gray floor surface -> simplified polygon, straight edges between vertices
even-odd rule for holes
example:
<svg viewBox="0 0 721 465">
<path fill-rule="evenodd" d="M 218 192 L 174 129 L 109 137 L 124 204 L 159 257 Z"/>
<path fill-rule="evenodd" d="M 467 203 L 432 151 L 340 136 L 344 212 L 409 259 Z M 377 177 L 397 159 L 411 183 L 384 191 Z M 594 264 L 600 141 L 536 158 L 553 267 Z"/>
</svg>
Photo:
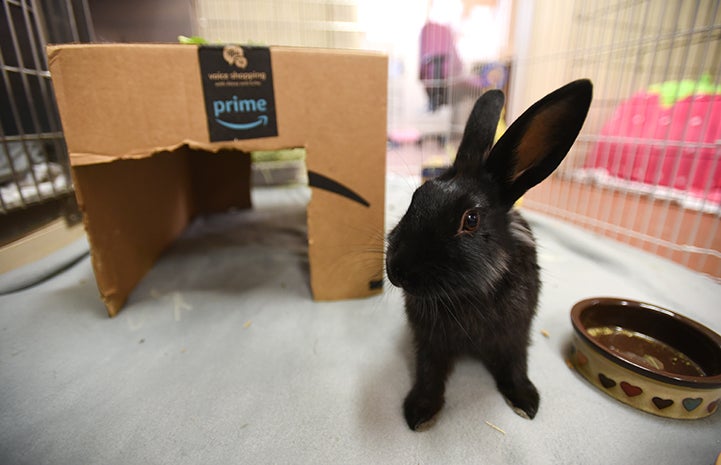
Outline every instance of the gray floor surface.
<svg viewBox="0 0 721 465">
<path fill-rule="evenodd" d="M 530 348 L 530 376 L 541 392 L 541 409 L 533 422 L 520 418 L 505 404 L 487 371 L 475 361 L 460 361 L 449 381 L 445 407 L 433 429 L 419 434 L 409 431 L 401 415 L 401 403 L 411 383 L 411 342 L 402 307 L 401 293 L 387 285 L 383 295 L 366 299 L 327 303 L 312 302 L 309 290 L 303 207 L 309 194 L 304 190 L 256 191 L 256 210 L 197 219 L 143 280 L 118 318 L 108 319 L 98 296 L 85 243 L 76 244 L 61 259 L 74 264 L 36 285 L 12 293 L 17 275 L 0 277 L 0 464 L 9 464 L 405 464 L 594 464 L 599 463 L 712 464 L 721 450 L 721 413 L 696 421 L 668 420 L 637 411 L 599 392 L 564 363 L 572 333 L 568 312 L 575 301 L 594 296 L 621 296 L 669 307 L 721 332 L 721 286 L 672 263 L 532 213 L 527 213 L 538 239 L 544 286 Z M 387 218 L 389 226 L 405 211 L 413 182 L 393 177 L 389 178 Z"/>
</svg>

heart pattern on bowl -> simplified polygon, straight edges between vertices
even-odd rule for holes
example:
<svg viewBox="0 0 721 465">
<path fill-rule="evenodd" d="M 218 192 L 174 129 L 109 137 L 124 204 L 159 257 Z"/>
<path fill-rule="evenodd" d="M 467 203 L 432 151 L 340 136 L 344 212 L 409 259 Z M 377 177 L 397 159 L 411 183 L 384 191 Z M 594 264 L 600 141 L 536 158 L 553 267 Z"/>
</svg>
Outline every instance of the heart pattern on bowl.
<svg viewBox="0 0 721 465">
<path fill-rule="evenodd" d="M 714 413 L 716 410 L 721 399 L 718 399 L 708 404 L 707 411 L 710 413 Z"/>
<path fill-rule="evenodd" d="M 612 388 L 617 385 L 616 381 L 608 377 L 602 373 L 599 373 L 598 377 L 600 382 L 604 387 L 608 389 Z"/>
<path fill-rule="evenodd" d="M 626 381 L 617 382 L 603 373 L 598 373 L 598 379 L 602 386 L 607 389 L 612 389 L 618 384 L 627 397 L 636 397 L 644 393 L 643 389 Z M 688 412 L 692 412 L 704 403 L 704 399 L 700 397 L 696 398 L 688 397 L 681 401 L 683 408 Z M 672 399 L 668 399 L 656 396 L 650 400 L 658 410 L 663 410 L 672 406 L 676 402 Z M 709 413 L 713 413 L 717 409 L 721 399 L 718 399 L 708 404 L 707 409 Z M 577 350 L 576 355 L 581 354 Z"/>
<path fill-rule="evenodd" d="M 577 362 L 579 366 L 583 366 L 587 364 L 588 363 L 588 359 L 587 358 L 581 351 L 577 351 L 576 354 L 576 356 Z"/>
<path fill-rule="evenodd" d="M 626 395 L 630 397 L 634 397 L 639 395 L 643 393 L 643 389 L 639 387 L 631 384 L 625 381 L 624 381 L 620 383 L 621 390 L 622 389 Z"/>
<path fill-rule="evenodd" d="M 715 392 L 684 392 L 680 393 L 672 389 L 661 389 L 654 383 L 650 383 L 643 379 L 636 378 L 614 368 L 608 368 L 598 362 L 593 356 L 589 356 L 584 347 L 572 344 L 566 362 L 572 369 L 576 369 L 580 375 L 617 400 L 646 412 L 664 417 L 688 419 L 702 418 L 715 413 L 721 406 L 721 400 Z M 589 353 L 594 356 L 593 351 Z"/>
<path fill-rule="evenodd" d="M 690 412 L 694 410 L 702 403 L 703 399 L 701 398 L 685 398 L 682 402 L 683 407 L 686 411 Z"/>
<path fill-rule="evenodd" d="M 673 405 L 674 401 L 670 399 L 665 399 L 658 397 L 654 397 L 653 396 L 652 401 L 656 407 L 660 410 L 662 410 L 669 407 Z"/>
</svg>

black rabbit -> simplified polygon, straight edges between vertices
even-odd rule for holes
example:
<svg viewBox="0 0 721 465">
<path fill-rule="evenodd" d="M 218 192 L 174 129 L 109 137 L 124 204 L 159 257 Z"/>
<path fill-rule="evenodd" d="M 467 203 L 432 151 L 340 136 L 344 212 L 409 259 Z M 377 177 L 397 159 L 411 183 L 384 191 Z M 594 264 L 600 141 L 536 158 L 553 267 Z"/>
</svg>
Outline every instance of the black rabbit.
<svg viewBox="0 0 721 465">
<path fill-rule="evenodd" d="M 561 162 L 574 142 L 584 122 L 592 97 L 592 83 L 587 80 L 578 80 L 558 89 L 533 105 L 511 125 L 495 146 L 493 140 L 504 100 L 503 92 L 488 91 L 478 99 L 468 120 L 454 164 L 442 175 L 425 183 L 415 191 L 409 209 L 388 237 L 386 267 L 389 280 L 404 291 L 406 313 L 413 333 L 416 352 L 415 382 L 404 402 L 404 416 L 410 428 L 416 430 L 429 425 L 443 405 L 446 378 L 456 358 L 468 354 L 481 360 L 493 375 L 498 389 L 519 415 L 532 419 L 538 411 L 539 393 L 527 375 L 527 352 L 530 328 L 536 309 L 541 284 L 534 237 L 528 224 L 513 207 L 518 198 L 553 172 Z"/>
</svg>

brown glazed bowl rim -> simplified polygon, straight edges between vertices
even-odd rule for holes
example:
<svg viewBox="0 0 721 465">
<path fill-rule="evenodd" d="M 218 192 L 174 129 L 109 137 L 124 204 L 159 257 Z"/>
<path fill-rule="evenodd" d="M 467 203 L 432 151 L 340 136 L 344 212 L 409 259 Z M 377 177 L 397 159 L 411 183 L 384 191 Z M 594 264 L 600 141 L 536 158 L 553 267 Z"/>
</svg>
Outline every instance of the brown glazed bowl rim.
<svg viewBox="0 0 721 465">
<path fill-rule="evenodd" d="M 612 362 L 643 376 L 665 383 L 701 389 L 713 389 L 721 387 L 721 336 L 705 326 L 676 312 L 648 303 L 623 298 L 605 297 L 596 297 L 580 301 L 574 305 L 571 311 L 571 319 L 574 330 L 592 349 Z M 709 360 L 704 360 L 703 368 L 712 365 L 712 373 L 708 376 L 691 376 L 646 368 L 616 354 L 588 334 L 586 323 L 589 317 L 601 318 L 604 312 L 611 316 L 621 309 L 624 313 L 623 319 L 630 314 L 626 321 L 607 321 L 605 324 L 626 327 L 621 324 L 633 320 L 633 330 L 648 335 L 668 344 L 675 345 L 666 338 L 688 336 L 677 342 L 685 344 L 693 351 L 700 352 L 704 355 L 708 353 Z M 645 331 L 650 324 L 651 331 Z M 665 330 L 656 330 L 665 326 Z M 699 362 L 696 358 L 692 357 L 693 361 Z M 675 347 L 683 352 L 681 348 Z"/>
</svg>

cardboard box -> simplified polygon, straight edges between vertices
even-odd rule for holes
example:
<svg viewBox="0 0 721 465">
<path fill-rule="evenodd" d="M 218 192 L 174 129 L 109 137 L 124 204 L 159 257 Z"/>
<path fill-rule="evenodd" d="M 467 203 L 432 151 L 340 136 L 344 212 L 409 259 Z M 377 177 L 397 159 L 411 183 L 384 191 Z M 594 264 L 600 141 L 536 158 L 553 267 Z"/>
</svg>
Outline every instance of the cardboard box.
<svg viewBox="0 0 721 465">
<path fill-rule="evenodd" d="M 84 217 L 98 287 L 111 317 L 120 310 L 132 290 L 158 257 L 196 215 L 250 207 L 250 151 L 304 147 L 312 197 L 307 210 L 311 291 L 316 300 L 355 298 L 379 293 L 382 282 L 386 129 L 387 57 L 375 53 L 279 47 L 263 48 L 256 47 L 143 44 L 49 45 L 50 70 L 70 157 L 77 198 Z M 247 135 L 250 127 L 261 132 Z"/>
</svg>

